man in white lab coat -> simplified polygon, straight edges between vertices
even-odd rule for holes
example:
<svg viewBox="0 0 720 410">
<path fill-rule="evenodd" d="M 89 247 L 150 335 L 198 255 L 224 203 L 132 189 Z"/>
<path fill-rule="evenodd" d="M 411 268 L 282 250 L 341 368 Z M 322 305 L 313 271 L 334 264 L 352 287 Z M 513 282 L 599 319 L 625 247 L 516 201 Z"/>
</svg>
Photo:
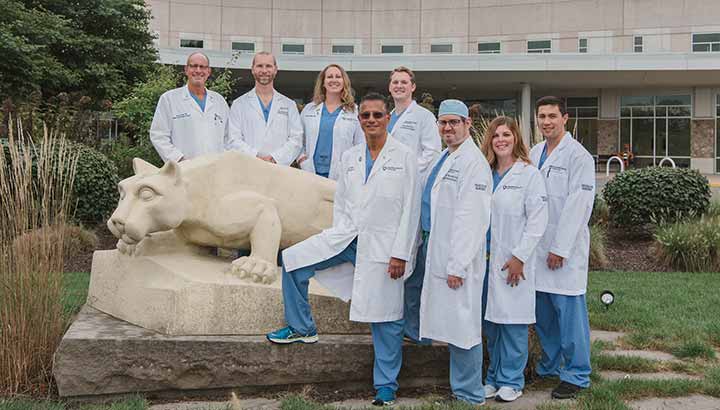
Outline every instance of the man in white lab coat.
<svg viewBox="0 0 720 410">
<path fill-rule="evenodd" d="M 188 57 L 184 70 L 188 80 L 185 86 L 165 92 L 159 99 L 150 129 L 150 140 L 163 161 L 181 161 L 203 155 L 220 153 L 226 150 L 241 149 L 240 145 L 228 135 L 227 129 L 229 109 L 226 101 L 221 95 L 205 88 L 205 84 L 211 72 L 208 57 L 200 52 L 194 52 Z"/>
<path fill-rule="evenodd" d="M 412 255 L 415 248 L 420 209 L 416 155 L 405 146 L 387 134 L 386 128 L 389 116 L 384 97 L 378 94 L 367 94 L 360 103 L 359 119 L 365 135 L 365 142 L 346 150 L 341 156 L 340 171 L 334 205 L 333 226 L 283 251 L 282 283 L 286 322 L 288 326 L 266 335 L 271 342 L 285 344 L 298 342 L 313 343 L 319 339 L 308 301 L 308 280 L 320 271 L 330 268 L 343 268 L 328 275 L 328 281 L 321 281 L 322 272 L 318 274 L 318 279 L 339 297 L 351 299 L 350 320 L 370 323 L 374 349 L 374 385 L 376 392 L 373 405 L 388 405 L 394 402 L 398 385 L 397 378 L 402 363 L 403 313 L 403 276 L 412 274 Z"/>
<path fill-rule="evenodd" d="M 482 378 L 483 351 L 482 346 L 482 301 L 483 281 L 486 265 L 486 233 L 490 223 L 492 176 L 489 164 L 470 136 L 471 121 L 467 106 L 459 100 L 446 100 L 440 105 L 438 127 L 443 139 L 448 147 L 432 165 L 422 192 L 421 219 L 424 252 L 427 256 L 420 308 L 420 337 L 448 343 L 450 354 L 450 386 L 456 399 L 473 404 L 482 404 L 485 400 Z"/>
<path fill-rule="evenodd" d="M 244 152 L 269 162 L 285 165 L 290 165 L 298 156 L 302 150 L 303 138 L 303 130 L 297 106 L 294 101 L 279 93 L 274 88 L 274 80 L 278 69 L 275 57 L 267 52 L 259 52 L 253 57 L 251 70 L 255 81 L 255 87 L 250 91 L 234 100 L 230 109 L 229 126 L 230 137 L 238 141 Z"/>
<path fill-rule="evenodd" d="M 389 90 L 394 102 L 394 108 L 391 113 L 388 131 L 393 137 L 408 146 L 417 156 L 419 173 L 421 178 L 425 176 L 431 163 L 439 154 L 442 149 L 441 141 L 435 117 L 432 112 L 417 104 L 413 98 L 413 94 L 416 89 L 415 75 L 409 68 L 401 66 L 393 70 L 390 77 Z M 425 258 L 423 249 L 419 249 L 414 274 L 405 283 L 405 299 L 404 303 L 405 319 L 405 335 L 411 342 L 426 344 L 430 341 L 419 341 L 419 320 L 420 298 L 424 274 Z"/>
<path fill-rule="evenodd" d="M 537 367 L 537 372 L 541 377 L 559 376 L 561 382 L 552 392 L 553 397 L 559 399 L 571 398 L 590 384 L 590 333 L 585 295 L 587 286 L 589 249 L 589 231 L 588 224 L 593 206 L 595 191 L 594 159 L 587 151 L 565 128 L 568 117 L 563 99 L 547 96 L 539 99 L 536 104 L 536 121 L 546 141 L 533 147 L 530 154 L 532 162 L 536 164 L 545 180 L 548 198 L 548 226 L 535 252 L 536 298 L 536 329 L 543 351 L 542 358 Z"/>
</svg>

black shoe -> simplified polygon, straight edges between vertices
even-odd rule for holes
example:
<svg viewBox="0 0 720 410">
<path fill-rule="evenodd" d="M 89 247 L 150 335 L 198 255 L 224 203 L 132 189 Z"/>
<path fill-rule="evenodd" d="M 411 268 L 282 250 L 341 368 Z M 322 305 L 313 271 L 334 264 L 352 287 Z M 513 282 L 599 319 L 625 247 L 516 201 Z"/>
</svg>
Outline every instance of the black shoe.
<svg viewBox="0 0 720 410">
<path fill-rule="evenodd" d="M 575 398 L 580 391 L 585 389 L 581 387 L 564 381 L 561 381 L 559 385 L 554 389 L 551 394 L 552 398 L 561 400 L 566 399 L 570 399 Z"/>
</svg>

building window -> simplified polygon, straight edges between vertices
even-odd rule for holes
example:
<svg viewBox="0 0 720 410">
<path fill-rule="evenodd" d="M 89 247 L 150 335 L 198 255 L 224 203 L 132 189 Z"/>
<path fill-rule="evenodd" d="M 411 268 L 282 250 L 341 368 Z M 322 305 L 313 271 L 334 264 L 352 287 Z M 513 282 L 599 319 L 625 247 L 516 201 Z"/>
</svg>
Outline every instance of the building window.
<svg viewBox="0 0 720 410">
<path fill-rule="evenodd" d="M 599 105 L 597 97 L 571 97 L 566 99 L 566 105 L 569 118 L 567 125 L 567 129 L 572 133 L 573 137 L 577 140 L 593 155 L 597 154 L 598 119 L 599 117 Z"/>
<path fill-rule="evenodd" d="M 551 40 L 532 40 L 527 42 L 527 53 L 551 53 Z"/>
<path fill-rule="evenodd" d="M 342 54 L 350 55 L 354 54 L 354 45 L 332 45 L 332 51 L 331 49 L 332 54 L 338 55 L 344 55 Z"/>
<path fill-rule="evenodd" d="M 402 45 L 382 45 L 381 48 L 381 53 L 384 54 L 400 54 L 404 53 L 404 46 Z"/>
<path fill-rule="evenodd" d="M 587 38 L 579 38 L 578 41 L 578 52 L 581 53 L 587 53 L 588 49 L 588 42 Z"/>
<path fill-rule="evenodd" d="M 448 54 L 452 53 L 453 49 L 453 45 L 451 44 L 431 44 L 431 47 L 430 52 L 433 53 L 441 53 Z"/>
<path fill-rule="evenodd" d="M 634 36 L 633 41 L 634 48 L 634 52 L 638 53 L 642 53 L 643 51 L 643 37 L 641 36 Z"/>
<path fill-rule="evenodd" d="M 485 42 L 481 43 L 478 43 L 478 53 L 481 54 L 496 54 L 501 52 L 501 43 L 499 42 Z"/>
<path fill-rule="evenodd" d="M 620 134 L 619 146 L 621 151 L 630 150 L 635 156 L 634 166 L 651 166 L 656 165 L 665 157 L 671 157 L 678 167 L 690 167 L 691 97 L 687 94 L 677 96 L 629 96 L 621 97 Z"/>
<path fill-rule="evenodd" d="M 254 54 L 255 52 L 255 43 L 251 42 L 232 42 L 232 50 L 235 51 L 239 52 L 241 54 Z"/>
<path fill-rule="evenodd" d="M 180 47 L 183 48 L 203 48 L 204 42 L 203 40 L 189 39 L 181 39 L 180 42 Z"/>
<path fill-rule="evenodd" d="M 692 34 L 692 48 L 693 52 L 720 52 L 720 33 L 709 33 L 705 34 Z"/>
<path fill-rule="evenodd" d="M 305 45 L 303 44 L 282 44 L 282 54 L 297 55 L 301 55 L 305 54 Z"/>
</svg>

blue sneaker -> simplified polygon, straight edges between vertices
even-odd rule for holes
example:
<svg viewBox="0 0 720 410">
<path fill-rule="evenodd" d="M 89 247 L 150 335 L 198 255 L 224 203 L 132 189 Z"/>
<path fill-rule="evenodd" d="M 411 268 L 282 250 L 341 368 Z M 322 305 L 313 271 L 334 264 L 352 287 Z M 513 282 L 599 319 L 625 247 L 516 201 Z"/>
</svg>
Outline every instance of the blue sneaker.
<svg viewBox="0 0 720 410">
<path fill-rule="evenodd" d="M 376 396 L 372 402 L 372 405 L 377 406 L 390 406 L 394 404 L 396 399 L 395 392 L 391 389 L 387 387 L 382 387 L 377 390 Z"/>
<path fill-rule="evenodd" d="M 303 335 L 295 332 L 289 326 L 267 334 L 266 337 L 270 342 L 278 344 L 286 344 L 297 343 L 297 342 L 309 344 L 316 343 L 318 340 L 318 335 L 316 331 L 312 333 L 307 335 Z"/>
</svg>

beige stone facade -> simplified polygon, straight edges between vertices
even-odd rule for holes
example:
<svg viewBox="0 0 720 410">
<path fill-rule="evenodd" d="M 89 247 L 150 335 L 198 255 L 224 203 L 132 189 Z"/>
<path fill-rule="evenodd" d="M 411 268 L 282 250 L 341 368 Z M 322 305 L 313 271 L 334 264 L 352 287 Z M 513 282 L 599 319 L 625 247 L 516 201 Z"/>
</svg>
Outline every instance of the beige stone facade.
<svg viewBox="0 0 720 410">
<path fill-rule="evenodd" d="M 715 129 L 716 127 L 715 120 L 701 119 L 693 119 L 691 127 L 691 156 L 694 158 L 713 158 L 715 149 Z"/>
<path fill-rule="evenodd" d="M 597 149 L 598 155 L 610 155 L 619 151 L 618 144 L 619 120 L 613 119 L 602 119 L 598 121 L 598 145 Z"/>
</svg>

